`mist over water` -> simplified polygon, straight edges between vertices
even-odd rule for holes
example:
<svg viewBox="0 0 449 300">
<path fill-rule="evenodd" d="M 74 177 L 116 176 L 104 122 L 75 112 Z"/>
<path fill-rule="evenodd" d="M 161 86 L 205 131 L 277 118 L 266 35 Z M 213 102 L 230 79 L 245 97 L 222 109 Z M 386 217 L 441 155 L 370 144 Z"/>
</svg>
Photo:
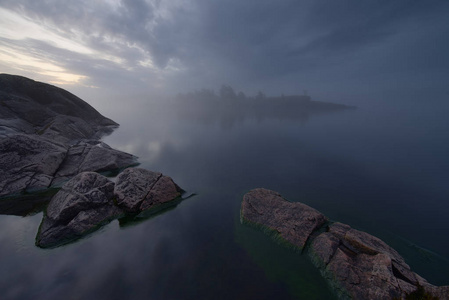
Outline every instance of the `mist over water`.
<svg viewBox="0 0 449 300">
<path fill-rule="evenodd" d="M 103 139 L 109 146 L 138 155 L 142 167 L 168 175 L 189 194 L 197 194 L 172 209 L 142 222 L 123 226 L 117 220 L 78 242 L 54 249 L 44 250 L 34 247 L 34 239 L 43 213 L 27 217 L 1 216 L 0 255 L 7 258 L 0 272 L 0 285 L 4 299 L 57 299 L 71 297 L 75 299 L 122 299 L 132 295 L 134 299 L 333 299 L 334 295 L 308 258 L 278 244 L 262 233 L 240 224 L 240 206 L 243 194 L 254 188 L 263 187 L 277 191 L 290 201 L 300 201 L 317 209 L 334 221 L 339 221 L 379 237 L 398 250 L 413 270 L 434 284 L 449 285 L 449 240 L 445 238 L 449 229 L 448 204 L 449 153 L 447 105 L 440 101 L 400 99 L 390 95 L 375 102 L 348 99 L 349 104 L 358 104 L 357 108 L 320 112 L 266 110 L 255 113 L 232 106 L 215 110 L 158 97 L 112 98 L 94 105 L 99 111 L 121 124 L 116 131 Z"/>
</svg>

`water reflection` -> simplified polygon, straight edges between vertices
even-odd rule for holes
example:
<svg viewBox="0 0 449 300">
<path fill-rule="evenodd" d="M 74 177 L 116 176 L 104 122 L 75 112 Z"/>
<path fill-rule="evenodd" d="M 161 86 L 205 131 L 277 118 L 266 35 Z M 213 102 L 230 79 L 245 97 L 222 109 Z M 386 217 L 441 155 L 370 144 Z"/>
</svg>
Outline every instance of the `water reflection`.
<svg viewBox="0 0 449 300">
<path fill-rule="evenodd" d="M 122 125 L 118 130 L 103 140 L 111 146 L 138 155 L 143 167 L 168 175 L 189 193 L 195 192 L 199 195 L 181 203 L 174 209 L 133 226 L 122 226 L 115 220 L 88 238 L 67 246 L 50 250 L 42 250 L 34 247 L 34 240 L 42 215 L 38 214 L 30 217 L 0 216 L 0 255 L 5 258 L 0 271 L 1 299 L 124 299 L 132 295 L 134 299 L 300 299 L 319 291 L 326 295 L 327 287 L 316 273 L 307 272 L 303 274 L 300 270 L 309 270 L 309 261 L 272 243 L 270 239 L 251 229 L 243 227 L 238 223 L 240 203 L 244 193 L 258 186 L 278 191 L 289 200 L 301 201 L 318 209 L 331 218 L 378 236 L 399 250 L 413 269 L 435 284 L 448 284 L 449 272 L 449 241 L 442 238 L 449 229 L 446 180 L 449 143 L 441 137 L 442 128 L 447 128 L 446 118 L 442 111 L 415 108 L 417 113 L 404 115 L 384 107 L 382 111 L 344 110 L 330 114 L 309 113 L 306 124 L 299 119 L 268 116 L 258 119 L 255 114 L 243 114 L 221 124 L 219 112 L 198 117 L 184 113 L 180 106 L 144 104 L 116 110 L 110 117 Z M 192 105 L 192 114 L 199 113 Z"/>
</svg>

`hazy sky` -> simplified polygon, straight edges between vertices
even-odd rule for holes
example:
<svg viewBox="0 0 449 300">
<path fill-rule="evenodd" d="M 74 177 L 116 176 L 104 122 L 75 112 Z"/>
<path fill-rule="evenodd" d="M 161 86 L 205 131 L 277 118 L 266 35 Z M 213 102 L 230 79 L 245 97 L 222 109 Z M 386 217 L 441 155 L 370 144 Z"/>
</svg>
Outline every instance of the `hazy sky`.
<svg viewBox="0 0 449 300">
<path fill-rule="evenodd" d="M 262 90 L 268 94 L 299 93 L 306 89 L 313 95 L 367 93 L 383 90 L 407 90 L 419 93 L 433 91 L 447 94 L 449 83 L 449 0 L 412 1 L 378 0 L 374 1 L 346 0 L 339 1 L 267 0 L 69 0 L 62 1 L 52 0 L 0 0 L 0 72 L 24 75 L 40 81 L 50 82 L 81 94 L 98 93 L 121 93 L 180 92 L 203 88 L 217 88 L 222 84 L 228 84 L 249 94 Z"/>
</svg>

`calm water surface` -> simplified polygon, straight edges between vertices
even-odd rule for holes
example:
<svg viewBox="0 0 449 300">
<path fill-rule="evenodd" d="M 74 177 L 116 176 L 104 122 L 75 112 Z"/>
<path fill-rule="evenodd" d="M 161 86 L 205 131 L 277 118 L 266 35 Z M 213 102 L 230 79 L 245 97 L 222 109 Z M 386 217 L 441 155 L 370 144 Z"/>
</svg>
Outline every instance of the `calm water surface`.
<svg viewBox="0 0 449 300">
<path fill-rule="evenodd" d="M 133 105 L 124 103 L 97 109 L 122 125 L 118 130 L 103 140 L 113 147 L 138 155 L 143 167 L 170 175 L 186 192 L 198 194 L 186 200 L 173 209 L 137 224 L 121 224 L 116 220 L 80 242 L 45 251 L 34 246 L 34 239 L 43 214 L 25 217 L 0 216 L 0 253 L 2 260 L 0 271 L 1 299 L 334 299 L 319 273 L 305 256 L 282 247 L 260 232 L 239 224 L 239 210 L 242 197 L 250 189 L 261 187 L 275 190 L 291 201 L 301 201 L 321 211 L 331 219 L 343 222 L 380 237 L 399 251 L 414 270 L 434 284 L 449 284 L 449 158 L 447 107 L 423 105 L 419 102 L 373 106 L 361 106 L 357 109 L 326 114 L 302 116 L 298 118 L 274 116 L 255 117 L 240 115 L 196 115 L 194 109 L 187 113 L 151 102 Z"/>
</svg>

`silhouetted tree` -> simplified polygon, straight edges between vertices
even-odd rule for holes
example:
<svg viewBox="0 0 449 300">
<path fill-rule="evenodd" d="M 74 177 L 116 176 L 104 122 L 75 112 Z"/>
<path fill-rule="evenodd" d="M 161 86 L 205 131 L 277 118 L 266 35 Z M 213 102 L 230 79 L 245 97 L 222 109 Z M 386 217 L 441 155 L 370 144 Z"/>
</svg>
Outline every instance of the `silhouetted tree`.
<svg viewBox="0 0 449 300">
<path fill-rule="evenodd" d="M 265 99 L 266 97 L 266 96 L 263 92 L 259 91 L 256 96 L 256 99 Z"/>
<path fill-rule="evenodd" d="M 243 100 L 247 98 L 245 94 L 244 93 L 240 91 L 237 96 L 237 97 L 239 100 Z"/>
<path fill-rule="evenodd" d="M 226 85 L 222 85 L 219 92 L 220 97 L 224 99 L 236 99 L 237 97 L 236 93 L 235 92 L 231 86 Z"/>
</svg>

